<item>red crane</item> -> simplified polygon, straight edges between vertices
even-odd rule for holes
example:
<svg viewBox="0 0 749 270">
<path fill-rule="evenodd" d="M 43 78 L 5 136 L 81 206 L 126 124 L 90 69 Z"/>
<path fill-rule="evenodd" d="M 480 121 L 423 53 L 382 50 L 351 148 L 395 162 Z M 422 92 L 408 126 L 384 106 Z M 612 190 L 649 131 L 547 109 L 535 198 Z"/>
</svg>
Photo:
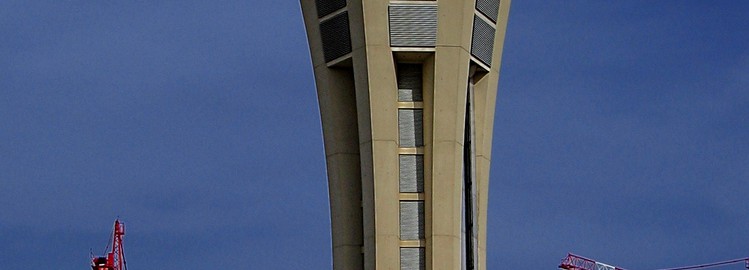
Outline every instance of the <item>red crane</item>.
<svg viewBox="0 0 749 270">
<path fill-rule="evenodd" d="M 624 270 L 624 269 L 617 267 L 594 261 L 595 260 L 590 259 L 570 253 L 563 259 L 559 266 L 560 269 L 573 270 Z"/>
<path fill-rule="evenodd" d="M 114 228 L 112 236 L 111 243 L 108 244 L 106 249 L 109 249 L 109 244 L 111 244 L 111 249 L 106 256 L 100 257 L 92 257 L 92 270 L 126 270 L 127 267 L 124 254 L 123 241 L 123 237 L 125 233 L 125 228 L 124 223 L 121 223 L 117 218 L 114 224 Z"/>
<path fill-rule="evenodd" d="M 559 266 L 560 269 L 573 270 L 623 270 L 625 269 L 601 263 L 581 256 L 569 253 L 565 258 L 563 258 Z M 690 266 L 662 269 L 657 270 L 684 270 L 703 269 L 725 265 L 736 264 L 744 262 L 745 268 L 749 270 L 749 257 L 743 258 L 724 261 L 704 264 Z"/>
</svg>

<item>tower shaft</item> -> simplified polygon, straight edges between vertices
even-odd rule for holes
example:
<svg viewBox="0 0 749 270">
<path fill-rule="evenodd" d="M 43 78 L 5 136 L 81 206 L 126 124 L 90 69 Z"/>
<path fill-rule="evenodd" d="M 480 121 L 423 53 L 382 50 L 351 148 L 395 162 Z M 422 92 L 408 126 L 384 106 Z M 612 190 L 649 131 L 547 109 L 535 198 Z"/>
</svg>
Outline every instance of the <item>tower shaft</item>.
<svg viewBox="0 0 749 270">
<path fill-rule="evenodd" d="M 486 269 L 486 213 L 493 124 L 501 55 L 510 1 L 485 0 L 393 1 L 381 0 L 301 0 L 315 75 L 324 138 L 330 198 L 334 269 Z"/>
</svg>

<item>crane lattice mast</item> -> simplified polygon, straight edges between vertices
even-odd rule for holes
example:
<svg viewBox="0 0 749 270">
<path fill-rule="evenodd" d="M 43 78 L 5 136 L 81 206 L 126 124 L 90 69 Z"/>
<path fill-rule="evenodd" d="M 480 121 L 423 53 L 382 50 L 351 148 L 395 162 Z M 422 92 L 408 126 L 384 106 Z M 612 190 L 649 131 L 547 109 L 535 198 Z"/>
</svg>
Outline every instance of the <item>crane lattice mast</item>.
<svg viewBox="0 0 749 270">
<path fill-rule="evenodd" d="M 125 227 L 123 222 L 122 224 L 117 218 L 114 224 L 114 228 L 111 241 L 111 249 L 106 256 L 92 258 L 92 270 L 126 270 L 127 267 L 124 254 L 123 239 L 125 232 Z"/>
</svg>

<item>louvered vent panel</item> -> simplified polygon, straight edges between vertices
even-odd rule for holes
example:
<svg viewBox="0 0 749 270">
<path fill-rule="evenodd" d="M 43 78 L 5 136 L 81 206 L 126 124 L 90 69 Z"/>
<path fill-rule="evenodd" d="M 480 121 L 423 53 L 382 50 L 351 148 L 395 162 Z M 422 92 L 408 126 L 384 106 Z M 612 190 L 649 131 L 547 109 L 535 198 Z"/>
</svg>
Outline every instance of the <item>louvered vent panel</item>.
<svg viewBox="0 0 749 270">
<path fill-rule="evenodd" d="M 424 192 L 424 155 L 400 155 L 399 162 L 400 171 L 399 175 L 400 179 L 399 191 L 402 192 L 419 193 Z"/>
<path fill-rule="evenodd" d="M 421 4 L 393 5 L 389 6 L 390 42 L 392 47 L 434 47 L 436 43 L 437 23 L 437 6 L 432 4 L 427 5 Z"/>
<path fill-rule="evenodd" d="M 409 102 L 414 101 L 422 101 L 422 64 L 398 64 L 397 71 L 398 95 L 399 101 Z"/>
<path fill-rule="evenodd" d="M 398 115 L 399 137 L 400 147 L 418 147 L 424 145 L 423 138 L 423 110 L 419 109 L 399 109 Z"/>
<path fill-rule="evenodd" d="M 497 22 L 498 16 L 498 12 L 500 1 L 498 0 L 477 0 L 476 3 L 476 9 L 483 14 L 489 18 L 494 22 Z"/>
<path fill-rule="evenodd" d="M 400 257 L 401 265 L 400 270 L 424 270 L 426 263 L 425 252 L 425 248 L 400 248 Z"/>
<path fill-rule="evenodd" d="M 323 46 L 324 57 L 326 62 L 329 62 L 345 55 L 351 52 L 351 42 L 350 35 L 348 13 L 344 12 L 320 23 L 320 29 Z"/>
<path fill-rule="evenodd" d="M 475 16 L 474 15 L 474 20 L 473 33 L 471 47 L 471 54 L 485 64 L 491 67 L 491 62 L 493 51 L 493 46 L 495 34 L 495 29 L 489 24 L 483 20 Z"/>
<path fill-rule="evenodd" d="M 417 240 L 425 238 L 424 215 L 424 201 L 400 201 L 400 236 L 401 240 Z"/>
<path fill-rule="evenodd" d="M 316 6 L 317 10 L 318 18 L 321 18 L 330 14 L 345 7 L 346 7 L 346 0 L 316 0 Z"/>
</svg>

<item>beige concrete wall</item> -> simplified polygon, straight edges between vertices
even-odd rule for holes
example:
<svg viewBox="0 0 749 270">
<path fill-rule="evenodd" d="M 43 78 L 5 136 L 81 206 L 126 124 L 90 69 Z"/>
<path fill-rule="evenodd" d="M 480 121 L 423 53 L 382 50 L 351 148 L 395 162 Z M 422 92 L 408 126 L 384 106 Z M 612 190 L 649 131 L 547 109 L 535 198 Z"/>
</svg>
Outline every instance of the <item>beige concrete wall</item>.
<svg viewBox="0 0 749 270">
<path fill-rule="evenodd" d="M 461 269 L 461 252 L 464 247 L 461 243 L 462 209 L 462 198 L 463 144 L 466 104 L 466 92 L 468 88 L 468 76 L 470 60 L 470 46 L 474 6 L 474 1 L 440 1 L 438 8 L 438 22 L 437 45 L 435 49 L 434 116 L 433 120 L 434 136 L 432 173 L 432 231 L 430 244 L 432 269 Z"/>
<path fill-rule="evenodd" d="M 374 262 L 365 262 L 369 269 L 399 269 L 399 229 L 398 174 L 398 149 L 397 94 L 397 86 L 393 59 L 389 45 L 388 16 L 388 2 L 379 0 L 362 0 L 361 5 L 362 15 L 366 20 L 363 31 L 366 43 L 365 50 L 367 61 L 367 74 L 368 94 L 370 105 L 373 169 L 373 185 L 374 203 L 374 225 L 376 232 L 373 239 L 365 239 L 365 244 L 368 240 L 374 242 Z"/>
<path fill-rule="evenodd" d="M 324 61 L 319 31 L 319 25 L 314 0 L 300 0 L 303 12 L 314 70 L 323 131 L 328 179 L 331 219 L 333 258 L 334 269 L 362 269 L 362 263 L 361 249 L 363 242 L 361 176 L 358 125 L 357 118 L 351 116 L 357 114 L 357 102 L 354 90 L 355 86 L 353 70 L 347 69 L 332 69 L 327 67 Z"/>
</svg>

